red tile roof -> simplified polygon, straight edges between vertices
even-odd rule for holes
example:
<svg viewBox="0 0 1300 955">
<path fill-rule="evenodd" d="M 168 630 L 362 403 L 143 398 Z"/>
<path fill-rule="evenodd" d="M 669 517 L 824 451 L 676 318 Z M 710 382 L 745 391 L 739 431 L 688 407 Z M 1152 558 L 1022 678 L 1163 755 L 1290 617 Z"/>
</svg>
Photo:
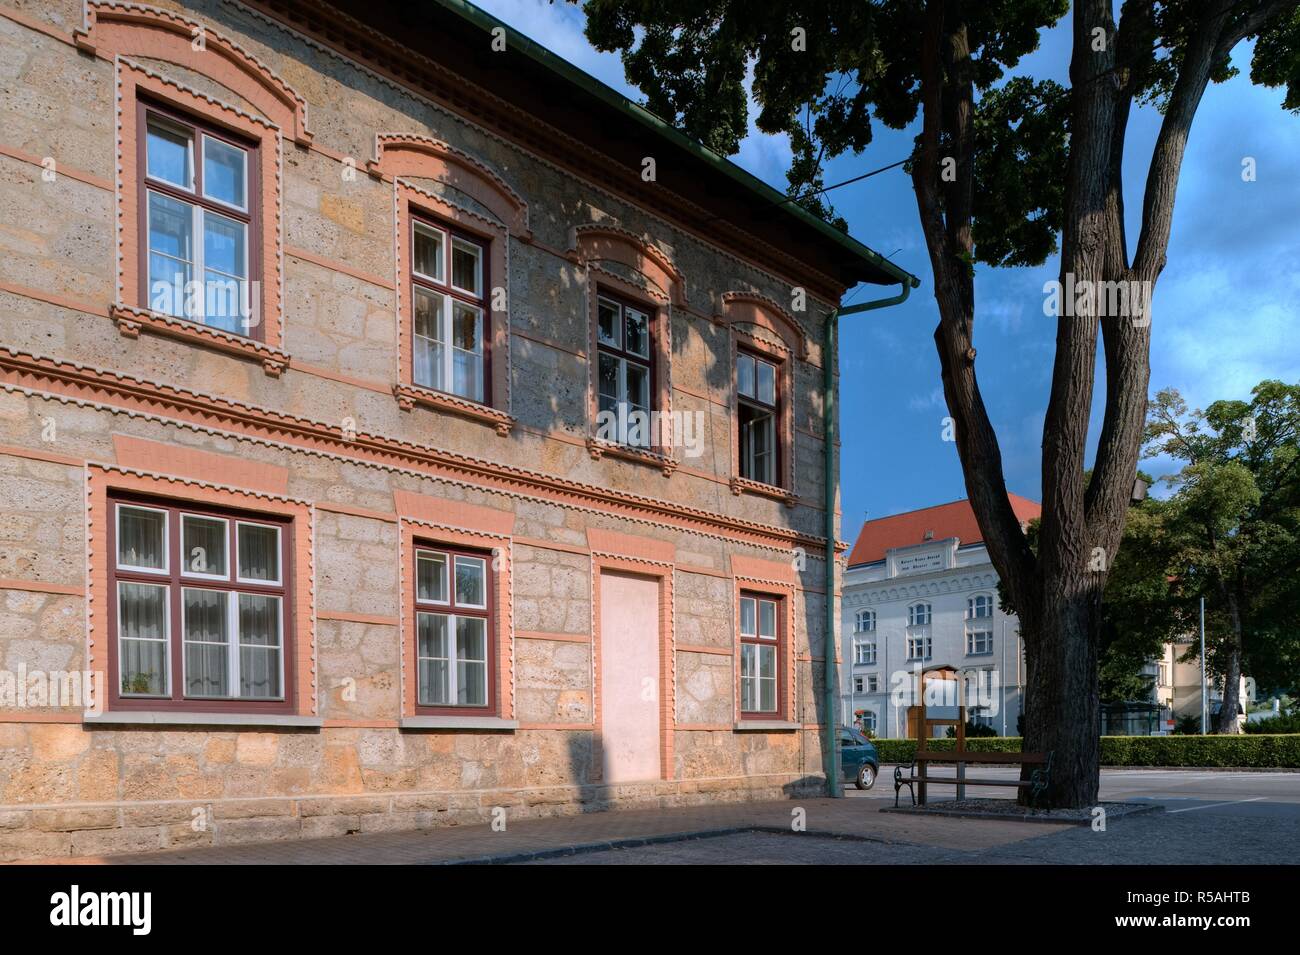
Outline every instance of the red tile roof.
<svg viewBox="0 0 1300 955">
<path fill-rule="evenodd" d="M 929 539 L 938 540 L 957 537 L 962 547 L 982 542 L 982 534 L 968 500 L 957 501 L 865 522 L 849 557 L 848 566 L 884 561 L 887 549 L 923 544 L 927 539 L 927 532 L 931 532 Z M 1014 512 L 1023 524 L 1041 515 L 1041 504 L 1015 494 L 1008 494 Z"/>
</svg>

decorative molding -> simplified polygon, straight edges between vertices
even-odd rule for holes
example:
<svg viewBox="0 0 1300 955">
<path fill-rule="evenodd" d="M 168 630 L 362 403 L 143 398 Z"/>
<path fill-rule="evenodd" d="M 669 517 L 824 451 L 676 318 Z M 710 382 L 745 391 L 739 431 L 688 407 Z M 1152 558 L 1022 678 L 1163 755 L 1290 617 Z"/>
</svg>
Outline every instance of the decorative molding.
<svg viewBox="0 0 1300 955">
<path fill-rule="evenodd" d="M 513 532 L 516 516 L 513 511 L 500 510 L 462 502 L 444 499 L 396 488 L 392 491 L 397 514 L 405 521 L 415 521 L 432 526 L 489 535 L 504 541 L 508 539 Z"/>
<path fill-rule="evenodd" d="M 770 297 L 751 291 L 729 291 L 722 294 L 723 308 L 715 320 L 720 325 L 748 324 L 764 328 L 781 339 L 795 356 L 802 360 L 808 360 L 808 341 L 806 332 L 790 313 Z"/>
<path fill-rule="evenodd" d="M 470 196 L 497 215 L 513 235 L 527 243 L 533 239 L 528 223 L 528 206 L 522 196 L 494 170 L 483 161 L 452 145 L 427 136 L 397 133 L 376 133 L 374 157 L 366 162 L 366 170 L 372 177 L 380 179 L 412 176 L 436 180 Z"/>
<path fill-rule="evenodd" d="M 810 295 L 830 311 L 846 289 L 838 279 L 718 217 L 685 198 L 660 189 L 646 188 L 638 171 L 621 168 L 590 147 L 504 99 L 479 87 L 467 87 L 464 78 L 424 55 L 395 45 L 393 40 L 353 17 L 333 11 L 327 28 L 322 24 L 318 9 L 306 3 L 253 0 L 223 0 L 228 4 L 253 16 L 400 93 L 433 107 L 447 116 L 561 174 L 580 177 L 588 187 L 659 220 L 738 265 L 781 285 L 809 287 Z M 787 272 L 781 276 L 745 257 L 755 251 Z M 685 223 L 711 223 L 707 234 Z"/>
<path fill-rule="evenodd" d="M 165 473 L 229 487 L 281 496 L 288 495 L 289 469 L 285 467 L 173 444 L 167 444 L 114 432 L 112 440 L 118 466 L 142 472 Z"/>
<path fill-rule="evenodd" d="M 493 426 L 498 435 L 504 437 L 509 435 L 517 420 L 514 416 L 490 407 L 453 395 L 415 385 L 398 383 L 392 389 L 402 411 L 410 411 L 418 405 L 453 414 Z"/>
<path fill-rule="evenodd" d="M 116 302 L 109 308 L 109 316 L 123 337 L 137 339 L 143 330 L 189 344 L 212 349 L 235 357 L 260 363 L 266 375 L 278 378 L 290 364 L 289 353 L 259 341 L 205 325 Z"/>
<path fill-rule="evenodd" d="M 73 33 L 74 44 L 82 51 L 106 57 L 138 55 L 170 62 L 222 81 L 272 118 L 282 114 L 291 120 L 282 127 L 289 129 L 295 142 L 302 147 L 310 146 L 314 136 L 308 127 L 306 101 L 276 74 L 237 44 L 203 24 L 172 12 L 148 5 L 100 0 L 88 0 L 84 6 L 84 25 Z M 201 46 L 194 43 L 197 37 L 203 37 Z"/>
<path fill-rule="evenodd" d="M 729 484 L 732 494 L 738 496 L 744 493 L 750 493 L 768 497 L 783 502 L 786 507 L 794 508 L 799 502 L 799 498 L 793 493 L 783 488 L 744 478 L 737 475 L 732 477 Z"/>
<path fill-rule="evenodd" d="M 652 449 L 632 447 L 608 441 L 589 435 L 585 445 L 592 460 L 599 461 L 604 455 L 656 467 L 660 469 L 664 477 L 670 477 L 680 464 L 668 455 Z"/>
<path fill-rule="evenodd" d="M 784 553 L 792 546 L 803 546 L 815 560 L 825 540 L 790 528 L 719 514 L 710 510 L 592 484 L 380 434 L 358 433 L 348 435 L 340 424 L 323 422 L 174 384 L 147 380 L 81 363 L 27 352 L 11 346 L 0 348 L 0 387 L 50 399 L 189 428 L 204 433 L 246 440 L 296 452 L 309 453 L 515 497 L 610 515 L 654 528 L 674 527 L 727 542 L 747 542 Z"/>
<path fill-rule="evenodd" d="M 674 306 L 686 306 L 688 301 L 685 281 L 681 273 L 664 252 L 649 239 L 623 228 L 598 223 L 576 226 L 571 229 L 568 256 L 574 263 L 586 266 L 595 262 L 612 261 L 631 269 L 646 277 Z"/>
</svg>

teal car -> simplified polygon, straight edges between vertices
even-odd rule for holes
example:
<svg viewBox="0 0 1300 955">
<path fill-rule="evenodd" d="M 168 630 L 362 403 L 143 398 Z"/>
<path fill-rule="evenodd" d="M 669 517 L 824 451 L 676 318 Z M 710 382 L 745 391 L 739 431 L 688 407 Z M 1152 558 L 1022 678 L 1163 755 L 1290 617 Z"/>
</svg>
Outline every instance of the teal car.
<svg viewBox="0 0 1300 955">
<path fill-rule="evenodd" d="M 853 781 L 859 790 L 870 790 L 874 784 L 878 773 L 879 761 L 876 749 L 871 741 L 857 729 L 841 726 L 839 730 L 839 740 L 842 778 L 844 782 Z"/>
</svg>

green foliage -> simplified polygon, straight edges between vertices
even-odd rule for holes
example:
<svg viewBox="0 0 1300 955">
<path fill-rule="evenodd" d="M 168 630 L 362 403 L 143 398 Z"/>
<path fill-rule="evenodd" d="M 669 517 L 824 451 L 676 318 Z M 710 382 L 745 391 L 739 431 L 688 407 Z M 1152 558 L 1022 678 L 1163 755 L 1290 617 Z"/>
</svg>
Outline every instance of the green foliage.
<svg viewBox="0 0 1300 955">
<path fill-rule="evenodd" d="M 1287 734 L 1300 733 L 1300 710 L 1294 710 L 1288 713 L 1283 713 L 1276 716 L 1253 722 L 1248 721 L 1245 727 L 1245 732 L 1249 734 Z"/>
<path fill-rule="evenodd" d="M 1119 736 L 1101 737 L 1100 744 L 1102 766 L 1123 766 L 1281 768 L 1300 768 L 1300 734 L 1257 734 L 1246 736 L 1217 735 L 1203 736 Z M 909 739 L 875 741 L 881 763 L 909 763 L 914 755 L 917 741 Z M 973 752 L 1021 752 L 1021 740 L 1018 736 L 969 740 L 967 750 Z M 929 740 L 928 748 L 938 751 L 955 750 L 955 740 Z"/>
<path fill-rule="evenodd" d="M 965 739 L 997 737 L 997 733 L 992 727 L 969 720 L 967 720 L 965 726 Z M 950 726 L 946 730 L 947 738 L 956 739 L 956 727 Z"/>
<path fill-rule="evenodd" d="M 1111 686 L 1120 687 L 1163 642 L 1194 634 L 1199 626 L 1199 598 L 1206 598 L 1207 665 L 1211 674 L 1222 675 L 1236 639 L 1231 611 L 1235 605 L 1240 619 L 1242 668 L 1263 690 L 1288 690 L 1300 683 L 1300 386 L 1265 380 L 1253 389 L 1251 401 L 1217 401 L 1204 410 L 1189 409 L 1175 389 L 1160 391 L 1151 402 L 1145 437 L 1146 457 L 1172 457 L 1181 469 L 1161 479 L 1174 489 L 1166 500 L 1150 498 L 1130 510 L 1122 546 L 1108 579 L 1104 605 L 1102 679 L 1111 668 Z"/>
<path fill-rule="evenodd" d="M 808 195 L 821 187 L 823 162 L 844 154 L 858 155 L 871 144 L 876 121 L 891 129 L 905 129 L 919 114 L 925 8 L 924 0 L 802 0 L 571 0 L 582 3 L 587 19 L 586 36 L 596 49 L 620 52 L 628 81 L 644 93 L 646 107 L 722 155 L 733 155 L 751 127 L 745 77 L 750 70 L 759 131 L 789 134 L 794 158 L 788 173 L 789 192 L 813 213 L 842 224 L 822 195 Z M 1041 31 L 1056 24 L 1069 10 L 1068 0 L 983 0 L 960 7 L 971 52 L 970 78 L 975 91 L 975 202 L 972 232 L 978 261 L 996 265 L 1037 265 L 1054 253 L 1060 228 L 1069 145 L 1070 91 L 1051 81 L 1015 73 L 1021 59 L 1038 48 Z M 1125 3 L 1121 19 L 1125 35 L 1121 70 L 1138 100 L 1164 108 L 1174 87 L 1192 32 L 1204 15 L 1202 0 L 1164 0 L 1149 9 Z M 1294 13 L 1270 19 L 1259 33 L 1250 77 L 1258 84 L 1287 87 L 1287 109 L 1300 106 L 1300 22 Z M 1233 74 L 1225 55 L 1215 66 L 1211 78 L 1219 83 Z M 1251 4 L 1241 4 L 1231 20 L 1248 15 Z"/>
<path fill-rule="evenodd" d="M 1188 715 L 1178 718 L 1175 728 L 1173 732 L 1179 735 L 1200 735 L 1201 729 L 1201 721 L 1199 716 Z"/>
<path fill-rule="evenodd" d="M 909 762 L 915 753 L 916 743 L 915 739 L 884 739 L 874 741 L 881 763 Z M 967 740 L 966 750 L 972 752 L 1021 752 L 1021 737 L 981 737 Z M 927 742 L 928 748 L 936 751 L 945 752 L 955 751 L 956 739 L 934 739 Z"/>
</svg>

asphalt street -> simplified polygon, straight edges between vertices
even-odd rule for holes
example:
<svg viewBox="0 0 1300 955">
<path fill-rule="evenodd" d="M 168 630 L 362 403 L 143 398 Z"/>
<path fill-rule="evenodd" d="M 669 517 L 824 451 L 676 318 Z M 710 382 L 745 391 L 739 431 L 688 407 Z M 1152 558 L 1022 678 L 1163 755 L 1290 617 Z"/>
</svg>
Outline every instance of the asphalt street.
<svg viewBox="0 0 1300 955">
<path fill-rule="evenodd" d="M 1114 821 L 1102 832 L 1087 826 L 1062 827 L 1018 822 L 1023 830 L 1042 825 L 1042 834 L 983 846 L 958 848 L 928 841 L 923 833 L 910 836 L 914 841 L 898 841 L 882 824 L 877 842 L 869 821 L 854 839 L 755 832 L 538 860 L 529 864 L 918 864 L 1295 864 L 1300 843 L 1300 773 L 1208 772 L 1189 770 L 1103 770 L 1100 794 L 1102 801 L 1151 802 L 1164 808 Z M 893 804 L 892 767 L 884 767 L 875 789 L 864 792 L 849 787 L 847 795 L 869 812 Z M 1007 788 L 967 785 L 966 797 L 1009 798 Z M 984 768 L 970 772 L 967 779 L 1016 777 L 1016 769 Z M 953 787 L 933 787 L 930 794 L 932 804 L 954 793 Z M 989 827 L 992 821 L 964 820 L 971 827 Z"/>
</svg>

